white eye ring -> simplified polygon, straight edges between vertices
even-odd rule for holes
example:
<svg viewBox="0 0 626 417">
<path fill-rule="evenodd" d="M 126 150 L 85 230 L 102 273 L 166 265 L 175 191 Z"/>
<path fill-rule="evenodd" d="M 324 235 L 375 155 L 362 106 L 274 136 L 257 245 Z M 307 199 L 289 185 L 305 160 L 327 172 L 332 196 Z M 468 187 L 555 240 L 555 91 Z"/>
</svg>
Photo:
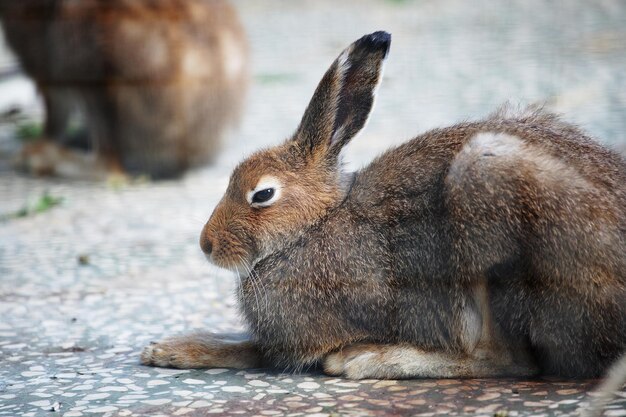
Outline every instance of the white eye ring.
<svg viewBox="0 0 626 417">
<path fill-rule="evenodd" d="M 246 193 L 246 199 L 250 206 L 255 208 L 266 207 L 270 206 L 276 202 L 280 198 L 281 194 L 281 187 L 282 185 L 278 179 L 272 176 L 264 176 L 259 179 L 257 184 L 254 189 Z M 253 200 L 255 193 L 262 191 L 269 190 L 273 190 L 273 195 L 267 201 L 259 202 L 254 202 Z"/>
</svg>

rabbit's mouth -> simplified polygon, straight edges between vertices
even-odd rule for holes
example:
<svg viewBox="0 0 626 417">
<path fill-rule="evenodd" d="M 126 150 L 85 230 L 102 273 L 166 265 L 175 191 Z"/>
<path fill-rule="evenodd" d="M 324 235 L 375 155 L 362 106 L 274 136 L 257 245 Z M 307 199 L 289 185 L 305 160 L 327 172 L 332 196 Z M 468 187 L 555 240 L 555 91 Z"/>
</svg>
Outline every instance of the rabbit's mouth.
<svg viewBox="0 0 626 417">
<path fill-rule="evenodd" d="M 247 278 L 252 272 L 256 264 L 257 260 L 248 260 L 241 257 L 238 262 L 221 260 L 216 260 L 213 254 L 209 254 L 205 253 L 206 259 L 212 264 L 221 268 L 234 272 L 241 278 Z"/>
</svg>

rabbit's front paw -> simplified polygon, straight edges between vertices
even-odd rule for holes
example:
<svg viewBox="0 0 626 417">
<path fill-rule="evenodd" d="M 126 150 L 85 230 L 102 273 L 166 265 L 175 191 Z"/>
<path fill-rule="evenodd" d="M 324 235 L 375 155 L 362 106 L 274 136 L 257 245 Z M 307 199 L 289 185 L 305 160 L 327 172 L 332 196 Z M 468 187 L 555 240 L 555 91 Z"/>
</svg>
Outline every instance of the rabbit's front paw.
<svg viewBox="0 0 626 417">
<path fill-rule="evenodd" d="M 157 343 L 153 343 L 144 348 L 141 357 L 141 363 L 145 365 L 185 369 L 198 368 L 235 368 L 239 369 L 260 367 L 261 363 L 261 355 L 255 345 L 248 340 L 244 335 L 221 335 L 209 333 L 195 333 L 187 335 L 169 338 Z"/>
<path fill-rule="evenodd" d="M 183 369 L 199 367 L 197 363 L 197 359 L 190 355 L 181 343 L 175 340 L 165 340 L 161 342 L 153 342 L 144 348 L 141 354 L 141 363 L 145 365 L 161 367 L 178 368 Z"/>
</svg>

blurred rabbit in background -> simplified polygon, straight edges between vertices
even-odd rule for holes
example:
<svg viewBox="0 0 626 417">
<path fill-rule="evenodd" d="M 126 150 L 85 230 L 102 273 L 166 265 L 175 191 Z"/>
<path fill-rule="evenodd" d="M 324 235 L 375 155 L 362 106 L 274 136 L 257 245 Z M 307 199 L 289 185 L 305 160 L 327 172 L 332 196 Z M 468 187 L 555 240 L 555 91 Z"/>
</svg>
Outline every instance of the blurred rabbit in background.
<svg viewBox="0 0 626 417">
<path fill-rule="evenodd" d="M 43 139 L 24 148 L 18 163 L 30 173 L 79 178 L 101 178 L 112 172 L 148 175 L 154 179 L 177 177 L 189 168 L 210 162 L 216 155 L 225 129 L 239 120 L 247 86 L 248 49 L 243 29 L 234 9 L 224 0 L 22 0 L 0 3 L 0 14 L 7 41 L 18 57 L 26 73 L 34 79 L 43 97 L 46 114 Z M 84 120 L 84 135 L 70 134 L 68 127 L 77 110 L 81 110 Z"/>
</svg>

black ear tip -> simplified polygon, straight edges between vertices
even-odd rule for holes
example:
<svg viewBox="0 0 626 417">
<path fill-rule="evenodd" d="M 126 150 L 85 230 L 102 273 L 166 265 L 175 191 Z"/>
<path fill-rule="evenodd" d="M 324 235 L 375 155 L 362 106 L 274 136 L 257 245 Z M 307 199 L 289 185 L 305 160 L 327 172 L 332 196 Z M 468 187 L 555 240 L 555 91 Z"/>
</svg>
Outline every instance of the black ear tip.
<svg viewBox="0 0 626 417">
<path fill-rule="evenodd" d="M 377 42 L 386 43 L 390 43 L 391 41 L 391 34 L 385 31 L 377 31 L 365 36 L 368 38 L 372 39 L 372 41 Z"/>
<path fill-rule="evenodd" d="M 370 34 L 364 36 L 356 42 L 360 46 L 370 51 L 380 51 L 384 52 L 384 56 L 386 57 L 390 47 L 391 41 L 391 34 L 387 32 L 383 31 L 377 31 Z"/>
</svg>

